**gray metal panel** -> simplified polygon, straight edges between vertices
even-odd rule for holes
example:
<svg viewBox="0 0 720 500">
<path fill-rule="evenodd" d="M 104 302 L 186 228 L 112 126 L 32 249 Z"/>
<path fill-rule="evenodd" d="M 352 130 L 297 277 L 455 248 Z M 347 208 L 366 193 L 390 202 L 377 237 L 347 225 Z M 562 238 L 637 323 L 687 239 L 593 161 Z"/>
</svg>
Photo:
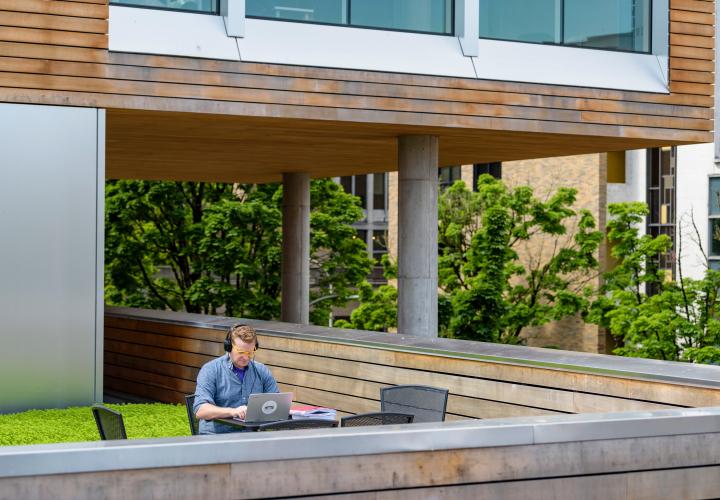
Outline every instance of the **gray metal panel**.
<svg viewBox="0 0 720 500">
<path fill-rule="evenodd" d="M 571 415 L 382 426 L 358 427 L 265 433 L 241 433 L 157 439 L 104 441 L 25 446 L 0 447 L 0 477 L 100 471 L 297 459 L 305 460 L 321 458 L 421 451 L 479 448 L 641 437 L 720 433 L 720 408 L 707 408 L 589 415 Z"/>
<path fill-rule="evenodd" d="M 97 110 L 97 126 L 96 143 L 97 147 L 96 190 L 96 243 L 95 247 L 96 261 L 95 275 L 96 273 L 95 296 L 96 303 L 95 318 L 95 366 L 94 401 L 102 403 L 104 388 L 103 384 L 104 364 L 104 236 L 105 198 L 105 146 L 106 114 L 105 110 Z"/>
<path fill-rule="evenodd" d="M 2 319 L 0 330 L 0 413 L 32 408 L 60 407 L 88 403 L 94 400 L 96 377 L 96 348 L 97 256 L 98 110 L 88 109 L 9 104 L 0 104 L 0 313 Z"/>
</svg>

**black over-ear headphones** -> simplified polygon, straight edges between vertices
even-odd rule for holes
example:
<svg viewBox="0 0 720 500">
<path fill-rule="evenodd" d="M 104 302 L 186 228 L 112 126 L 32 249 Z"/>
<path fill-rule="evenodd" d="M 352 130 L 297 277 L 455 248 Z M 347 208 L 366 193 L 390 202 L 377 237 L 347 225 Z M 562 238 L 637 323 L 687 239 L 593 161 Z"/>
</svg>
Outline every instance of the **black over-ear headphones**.
<svg viewBox="0 0 720 500">
<path fill-rule="evenodd" d="M 232 349 L 233 345 L 231 335 L 233 331 L 237 328 L 244 326 L 249 326 L 241 323 L 239 324 L 235 324 L 230 327 L 227 333 L 226 337 L 224 341 L 224 350 L 229 353 Z M 255 351 L 260 347 L 259 340 L 256 335 L 255 344 Z"/>
</svg>

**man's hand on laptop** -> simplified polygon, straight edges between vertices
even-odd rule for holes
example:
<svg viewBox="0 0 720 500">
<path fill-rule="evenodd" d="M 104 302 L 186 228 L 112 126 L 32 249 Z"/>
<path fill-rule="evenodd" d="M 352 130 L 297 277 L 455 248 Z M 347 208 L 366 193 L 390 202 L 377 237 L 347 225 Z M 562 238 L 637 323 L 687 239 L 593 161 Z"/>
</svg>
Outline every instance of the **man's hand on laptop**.
<svg viewBox="0 0 720 500">
<path fill-rule="evenodd" d="M 235 408 L 231 408 L 231 417 L 233 418 L 240 419 L 244 419 L 246 416 L 247 406 L 243 405 Z"/>
</svg>

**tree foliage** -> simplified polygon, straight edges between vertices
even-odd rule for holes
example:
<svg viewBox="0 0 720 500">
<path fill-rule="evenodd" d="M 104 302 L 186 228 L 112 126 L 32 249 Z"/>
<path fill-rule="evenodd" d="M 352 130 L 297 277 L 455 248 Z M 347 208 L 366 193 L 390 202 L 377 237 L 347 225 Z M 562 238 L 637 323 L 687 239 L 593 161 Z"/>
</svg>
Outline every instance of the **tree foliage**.
<svg viewBox="0 0 720 500">
<path fill-rule="evenodd" d="M 575 190 L 562 188 L 544 201 L 534 196 L 532 188 L 525 186 L 512 189 L 490 176 L 480 176 L 477 192 L 469 191 L 463 182 L 457 182 L 442 193 L 439 202 L 439 284 L 441 291 L 438 298 L 439 321 L 443 334 L 457 338 L 518 344 L 523 341 L 522 333 L 525 327 L 540 325 L 581 311 L 587 304 L 585 285 L 596 273 L 597 262 L 595 255 L 603 235 L 595 229 L 594 217 L 587 211 L 576 212 L 572 207 L 576 196 Z M 361 297 L 361 306 L 353 313 L 349 327 L 378 330 L 397 326 L 397 290 L 390 285 L 372 291 L 368 285 Z M 521 251 L 520 247 L 531 244 L 542 252 Z"/>
<path fill-rule="evenodd" d="M 704 277 L 698 280 L 683 277 L 681 266 L 678 281 L 670 280 L 658 266 L 659 255 L 669 250 L 673 243 L 668 236 L 640 235 L 639 228 L 648 212 L 647 204 L 636 202 L 609 205 L 611 219 L 608 223 L 608 240 L 611 245 L 611 253 L 618 265 L 604 275 L 603 285 L 589 312 L 587 320 L 605 327 L 617 338 L 620 345 L 614 352 L 619 355 L 667 360 L 681 360 L 701 362 L 720 362 L 720 312 L 718 308 L 718 292 L 720 288 L 720 272 L 707 268 Z M 682 241 L 678 240 L 677 254 L 681 253 Z"/>
<path fill-rule="evenodd" d="M 280 312 L 282 189 L 279 185 L 223 184 L 186 182 L 110 181 L 106 187 L 106 300 L 109 304 L 266 319 L 277 318 Z M 356 284 L 367 276 L 371 265 L 363 242 L 355 238 L 355 230 L 349 225 L 363 218 L 358 200 L 329 179 L 311 182 L 311 253 L 313 286 L 312 297 L 332 296 L 329 300 L 320 301 L 312 313 L 312 319 L 321 323 L 326 322 L 331 304 L 344 304 Z"/>
<path fill-rule="evenodd" d="M 596 253 L 603 236 L 595 228 L 595 220 L 588 210 L 575 211 L 576 190 L 562 187 L 545 200 L 538 199 L 529 185 L 510 188 L 487 174 L 478 179 L 477 192 L 472 192 L 461 182 L 457 182 L 442 194 L 439 210 L 439 267 L 440 287 L 449 300 L 452 310 L 451 319 L 445 326 L 449 335 L 458 338 L 514 344 L 523 342 L 523 328 L 537 326 L 575 314 L 587 305 L 587 283 L 594 276 L 597 266 Z"/>
<path fill-rule="evenodd" d="M 341 328 L 350 328 L 374 331 L 388 331 L 397 327 L 397 288 L 391 284 L 383 285 L 374 289 L 370 283 L 365 281 L 358 286 L 358 292 L 360 305 L 351 314 L 350 321 L 341 320 L 335 321 L 335 326 Z M 397 277 L 397 266 L 391 262 L 387 255 L 383 255 L 382 262 L 386 279 L 390 280 Z"/>
</svg>

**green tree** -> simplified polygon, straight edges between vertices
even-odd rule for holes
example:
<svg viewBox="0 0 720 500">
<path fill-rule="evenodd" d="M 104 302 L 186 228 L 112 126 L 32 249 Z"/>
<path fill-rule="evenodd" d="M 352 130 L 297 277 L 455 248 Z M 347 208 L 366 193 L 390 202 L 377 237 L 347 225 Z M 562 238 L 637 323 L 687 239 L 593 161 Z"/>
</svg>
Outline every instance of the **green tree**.
<svg viewBox="0 0 720 500">
<path fill-rule="evenodd" d="M 603 236 L 595 228 L 595 220 L 588 210 L 575 211 L 576 190 L 561 187 L 545 201 L 537 198 L 529 186 L 510 188 L 487 174 L 479 178 L 477 192 L 472 192 L 461 182 L 457 182 L 442 194 L 439 206 L 439 274 L 442 293 L 441 302 L 450 302 L 452 312 L 450 321 L 442 326 L 450 337 L 514 344 L 523 343 L 523 328 L 537 326 L 578 313 L 588 304 L 587 284 L 596 274 L 596 253 Z"/>
<path fill-rule="evenodd" d="M 282 188 L 278 185 L 225 184 L 182 182 L 110 181 L 106 187 L 106 301 L 110 304 L 267 319 L 278 318 L 280 305 L 281 214 Z M 371 265 L 363 243 L 355 237 L 355 230 L 349 225 L 363 218 L 358 201 L 329 179 L 311 182 L 311 255 L 313 283 L 312 296 L 328 295 L 332 289 L 333 299 L 320 304 L 312 313 L 313 320 L 326 324 L 330 306 L 345 302 L 356 284 L 366 278 Z"/>
<path fill-rule="evenodd" d="M 595 255 L 603 235 L 595 229 L 595 220 L 589 212 L 572 210 L 576 195 L 576 190 L 561 188 L 545 202 L 536 198 L 528 185 L 512 189 L 490 176 L 480 176 L 477 192 L 469 191 L 463 182 L 457 182 L 442 193 L 439 202 L 439 285 L 441 289 L 438 306 L 441 334 L 466 339 L 517 344 L 523 341 L 523 327 L 539 325 L 577 313 L 587 306 L 586 285 L 596 274 L 597 261 Z M 374 291 L 368 285 L 363 288 L 360 307 L 353 312 L 350 323 L 341 323 L 336 325 L 383 331 L 397 325 L 397 290 L 389 284 Z M 525 261 L 518 250 L 524 243 L 543 250 L 539 256 L 525 251 Z M 574 231 L 568 232 L 571 221 L 576 221 Z"/>
<path fill-rule="evenodd" d="M 683 277 L 680 265 L 678 281 L 669 280 L 658 266 L 659 256 L 672 248 L 672 242 L 668 236 L 639 235 L 639 228 L 648 211 L 646 203 L 630 203 L 610 204 L 609 209 L 611 219 L 608 223 L 608 240 L 611 245 L 611 254 L 617 261 L 616 267 L 604 274 L 603 283 L 587 317 L 587 321 L 603 326 L 618 340 L 619 346 L 614 351 L 618 355 L 669 360 L 680 360 L 700 362 L 720 362 L 720 315 L 718 309 L 718 291 L 720 287 L 720 272 L 707 268 L 704 277 L 698 280 Z M 677 255 L 682 253 L 682 239 L 678 239 Z"/>
<path fill-rule="evenodd" d="M 334 326 L 341 328 L 350 328 L 374 331 L 388 331 L 397 327 L 397 289 L 391 284 L 383 285 L 374 289 L 369 282 L 365 281 L 359 285 L 358 290 L 360 305 L 351 314 L 350 321 L 340 320 L 336 321 Z M 397 266 L 391 262 L 387 255 L 383 255 L 382 262 L 386 279 L 390 280 L 397 277 Z"/>
</svg>

